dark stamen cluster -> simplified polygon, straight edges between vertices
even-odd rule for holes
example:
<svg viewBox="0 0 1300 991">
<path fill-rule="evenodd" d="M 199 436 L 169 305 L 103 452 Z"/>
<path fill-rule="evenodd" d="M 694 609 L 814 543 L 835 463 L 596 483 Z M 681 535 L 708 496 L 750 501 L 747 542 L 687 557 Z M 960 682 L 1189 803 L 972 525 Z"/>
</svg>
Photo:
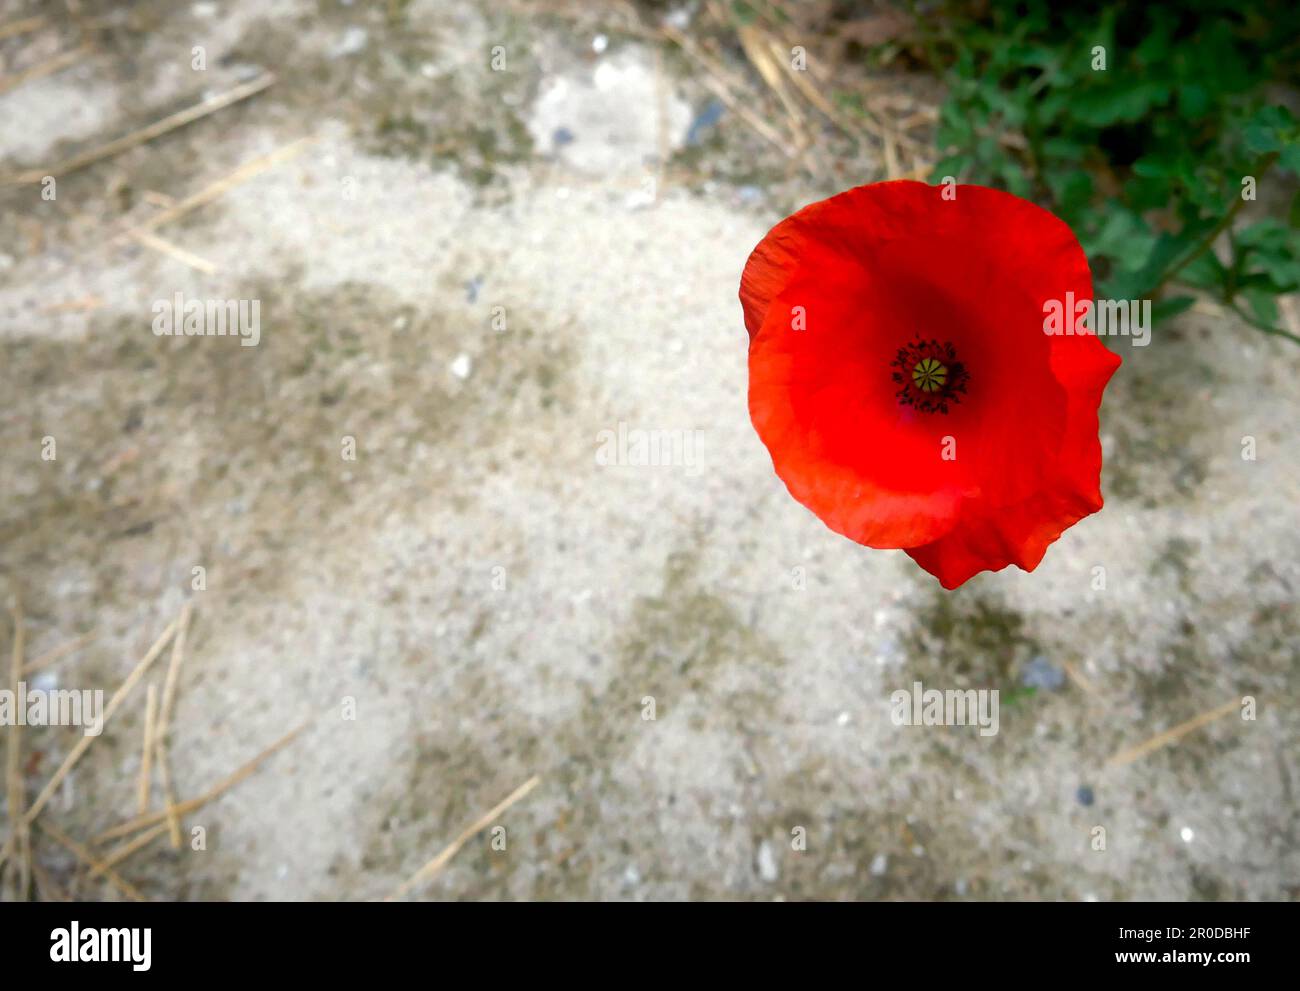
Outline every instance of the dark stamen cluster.
<svg viewBox="0 0 1300 991">
<path fill-rule="evenodd" d="M 926 413 L 949 413 L 949 405 L 955 405 L 966 392 L 969 375 L 962 364 L 956 360 L 956 352 L 951 342 L 941 343 L 934 339 L 926 340 L 918 338 L 906 346 L 899 348 L 890 366 L 895 369 L 891 378 L 899 387 L 896 395 L 900 403 Z"/>
</svg>

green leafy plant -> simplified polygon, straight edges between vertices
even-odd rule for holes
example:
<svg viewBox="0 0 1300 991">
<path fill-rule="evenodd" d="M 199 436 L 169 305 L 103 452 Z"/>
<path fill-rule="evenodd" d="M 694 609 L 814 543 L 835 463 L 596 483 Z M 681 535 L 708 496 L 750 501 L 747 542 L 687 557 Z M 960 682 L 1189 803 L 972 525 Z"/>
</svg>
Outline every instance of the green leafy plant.
<svg viewBox="0 0 1300 991">
<path fill-rule="evenodd" d="M 1237 216 L 1259 196 L 1294 187 L 1300 168 L 1300 123 L 1270 95 L 1270 87 L 1294 87 L 1300 59 L 1300 6 L 1289 0 L 1245 4 L 1208 0 L 1170 7 L 1122 2 L 1101 3 L 1089 11 L 1047 0 L 957 4 L 914 11 L 928 60 L 946 76 L 950 93 L 940 112 L 937 140 L 945 156 L 933 167 L 932 180 L 948 176 L 1007 189 L 1051 208 L 1074 228 L 1092 263 L 1099 298 L 1153 300 L 1156 319 L 1182 310 L 1194 302 L 1186 287 L 1206 291 L 1261 331 L 1300 341 L 1278 325 L 1277 296 L 1300 289 L 1300 195 L 1295 198 L 1286 217 L 1269 216 L 1242 226 Z M 1228 245 L 1225 261 L 1211 247 L 1222 237 Z"/>
</svg>

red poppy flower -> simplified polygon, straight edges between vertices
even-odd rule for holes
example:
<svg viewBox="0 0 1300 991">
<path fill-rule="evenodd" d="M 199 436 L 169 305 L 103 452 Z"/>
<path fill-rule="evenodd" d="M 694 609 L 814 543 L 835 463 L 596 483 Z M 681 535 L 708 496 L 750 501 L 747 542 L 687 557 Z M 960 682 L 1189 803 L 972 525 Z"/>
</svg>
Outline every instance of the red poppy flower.
<svg viewBox="0 0 1300 991">
<path fill-rule="evenodd" d="M 907 180 L 861 186 L 809 206 L 775 226 L 751 254 L 741 279 L 740 294 L 749 336 L 749 405 L 752 421 L 790 493 L 836 531 L 869 547 L 902 549 L 950 590 L 982 570 L 999 570 L 1011 563 L 1031 572 L 1064 529 L 1102 507 L 1097 410 L 1103 389 L 1121 360 L 1087 330 L 1064 336 L 1044 332 L 1047 301 L 1092 300 L 1091 276 L 1085 255 L 1067 225 L 1042 208 L 1008 193 L 976 186 L 932 186 Z"/>
</svg>

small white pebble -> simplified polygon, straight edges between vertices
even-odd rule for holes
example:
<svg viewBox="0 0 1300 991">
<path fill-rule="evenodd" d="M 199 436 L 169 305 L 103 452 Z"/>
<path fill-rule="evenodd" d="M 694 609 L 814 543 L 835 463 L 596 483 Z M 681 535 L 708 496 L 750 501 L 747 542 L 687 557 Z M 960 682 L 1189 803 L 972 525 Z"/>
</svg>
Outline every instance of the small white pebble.
<svg viewBox="0 0 1300 991">
<path fill-rule="evenodd" d="M 597 34 L 592 41 L 592 51 L 599 54 L 604 52 L 608 46 L 608 39 L 606 35 L 602 34 Z"/>
<path fill-rule="evenodd" d="M 59 683 L 57 673 L 52 671 L 38 673 L 32 680 L 32 687 L 37 690 L 45 692 L 50 692 L 56 690 Z"/>
<path fill-rule="evenodd" d="M 757 857 L 757 864 L 760 876 L 763 881 L 771 883 L 777 880 L 779 873 L 775 857 L 770 843 L 765 840 L 759 846 Z"/>
<path fill-rule="evenodd" d="M 875 876 L 880 876 L 884 875 L 888 867 L 888 855 L 884 853 L 877 853 L 873 859 L 870 866 L 870 873 Z"/>
<path fill-rule="evenodd" d="M 468 378 L 472 370 L 472 361 L 468 354 L 461 353 L 452 361 L 449 367 L 452 374 L 458 378 L 463 380 Z"/>
<path fill-rule="evenodd" d="M 624 207 L 630 211 L 634 211 L 647 208 L 654 205 L 656 201 L 656 196 L 653 190 L 647 188 L 635 190 L 627 194 L 624 200 Z"/>
<path fill-rule="evenodd" d="M 1183 841 L 1190 844 L 1195 839 L 1195 834 L 1192 828 L 1184 826 L 1180 831 L 1180 836 Z"/>
<path fill-rule="evenodd" d="M 366 45 L 368 38 L 368 33 L 366 29 L 356 26 L 349 26 L 330 52 L 331 57 L 341 57 L 354 54 L 361 51 Z"/>
<path fill-rule="evenodd" d="M 839 713 L 837 719 L 838 726 L 847 726 L 850 721 L 850 714 L 846 711 Z"/>
</svg>

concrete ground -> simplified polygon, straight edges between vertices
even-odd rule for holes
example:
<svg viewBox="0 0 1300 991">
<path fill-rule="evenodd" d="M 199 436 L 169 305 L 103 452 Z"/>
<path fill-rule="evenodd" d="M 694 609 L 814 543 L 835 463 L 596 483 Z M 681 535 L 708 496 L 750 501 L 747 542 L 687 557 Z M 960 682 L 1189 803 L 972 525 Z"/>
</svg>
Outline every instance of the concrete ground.
<svg viewBox="0 0 1300 991">
<path fill-rule="evenodd" d="M 348 899 L 384 896 L 534 774 L 539 784 L 466 845 L 417 895 L 442 899 L 1294 899 L 1300 892 L 1297 822 L 1300 542 L 1299 350 L 1213 312 L 1192 311 L 1125 356 L 1101 409 L 1106 509 L 1065 533 L 1036 573 L 985 574 L 949 594 L 899 552 L 870 551 L 836 536 L 786 494 L 746 416 L 746 339 L 736 294 L 742 263 L 765 231 L 791 208 L 875 176 L 879 163 L 809 177 L 715 100 L 698 68 L 637 32 L 622 8 L 439 0 L 83 3 L 95 47 L 64 68 L 0 92 L 0 173 L 44 168 L 272 70 L 278 81 L 259 95 L 59 179 L 53 201 L 35 184 L 0 188 L 0 588 L 22 599 L 30 658 L 91 629 L 96 638 L 42 675 L 41 686 L 114 690 L 186 600 L 195 606 L 169 740 L 177 797 L 196 797 L 304 719 L 309 728 L 247 778 L 187 818 L 180 852 L 161 838 L 117 867 L 148 898 L 166 899 Z M 145 706 L 139 685 L 41 815 L 82 841 L 135 814 Z M 920 679 L 927 687 L 1000 689 L 1000 731 L 893 725 L 888 697 Z M 154 336 L 152 304 L 174 296 L 260 300 L 261 341 Z M 315 140 L 154 232 L 188 257 L 117 236 L 152 213 L 303 137 Z M 0 45 L 0 80 L 78 44 L 63 16 Z M 30 803 L 80 735 L 66 728 L 25 731 L 22 774 Z M 1256 719 L 1229 714 L 1122 765 L 1111 756 L 1243 695 L 1256 700 Z M 670 465 L 642 466 L 606 454 L 621 428 L 678 438 Z M 55 887 L 72 888 L 76 862 L 38 829 L 34 855 Z M 0 28 L 46 6 L 7 2 Z M 122 898 L 117 886 L 79 881 L 81 896 Z"/>
</svg>

